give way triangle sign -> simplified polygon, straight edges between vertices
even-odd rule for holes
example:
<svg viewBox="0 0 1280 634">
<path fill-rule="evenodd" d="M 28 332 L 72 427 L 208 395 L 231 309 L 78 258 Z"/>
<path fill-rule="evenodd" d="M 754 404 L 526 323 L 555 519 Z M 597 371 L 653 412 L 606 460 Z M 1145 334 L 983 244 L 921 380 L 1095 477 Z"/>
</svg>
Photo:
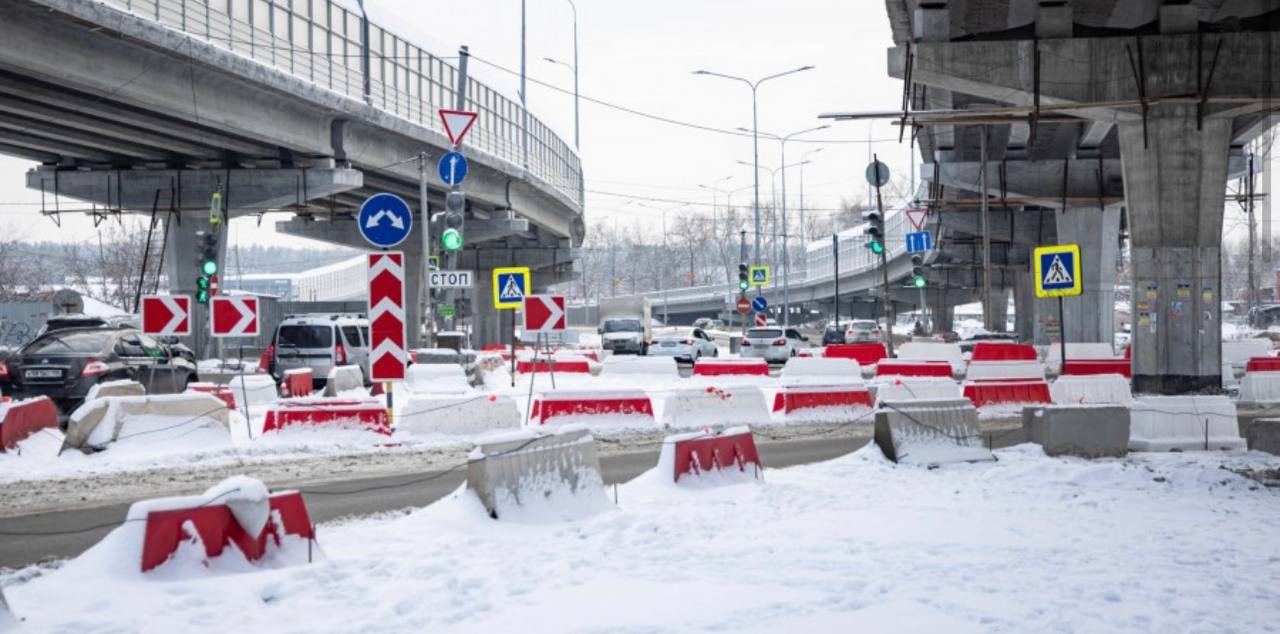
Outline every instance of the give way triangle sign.
<svg viewBox="0 0 1280 634">
<path fill-rule="evenodd" d="M 921 231 L 923 227 L 928 210 L 924 208 L 905 208 L 905 213 L 916 231 Z"/>
<path fill-rule="evenodd" d="M 456 146 L 460 144 L 475 122 L 478 116 L 476 112 L 440 109 L 439 113 L 446 133 L 452 145 Z"/>
</svg>

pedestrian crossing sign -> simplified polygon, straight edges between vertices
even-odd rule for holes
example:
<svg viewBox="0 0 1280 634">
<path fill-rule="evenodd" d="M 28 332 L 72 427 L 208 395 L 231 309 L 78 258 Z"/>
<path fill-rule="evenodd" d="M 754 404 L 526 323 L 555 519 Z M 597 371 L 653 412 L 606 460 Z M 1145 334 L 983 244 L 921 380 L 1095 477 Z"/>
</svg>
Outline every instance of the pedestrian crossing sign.
<svg viewBox="0 0 1280 634">
<path fill-rule="evenodd" d="M 1081 260 L 1079 246 L 1075 244 L 1038 247 L 1034 250 L 1033 260 L 1036 296 L 1041 298 L 1071 296 L 1080 296 L 1082 290 L 1080 275 Z"/>
<path fill-rule="evenodd" d="M 761 287 L 766 286 L 770 283 L 770 269 L 768 265 L 750 266 L 750 278 L 751 286 Z"/>
<path fill-rule="evenodd" d="M 522 308 L 525 296 L 529 294 L 531 284 L 530 271 L 529 267 L 494 268 L 492 281 L 494 306 L 498 311 Z"/>
</svg>

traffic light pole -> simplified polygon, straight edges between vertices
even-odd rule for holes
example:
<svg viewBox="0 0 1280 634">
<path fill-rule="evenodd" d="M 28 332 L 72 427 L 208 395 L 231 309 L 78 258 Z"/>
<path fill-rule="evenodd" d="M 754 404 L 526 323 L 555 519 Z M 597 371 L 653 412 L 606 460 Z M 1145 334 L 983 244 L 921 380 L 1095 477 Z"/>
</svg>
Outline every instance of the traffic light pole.
<svg viewBox="0 0 1280 634">
<path fill-rule="evenodd" d="M 883 245 L 879 255 L 882 278 L 883 297 L 882 301 L 886 332 L 885 336 L 887 353 L 891 358 L 894 354 L 892 326 L 892 313 L 888 270 L 887 268 L 888 250 L 887 231 L 882 235 Z M 883 221 L 884 215 L 881 192 L 881 186 L 877 183 L 876 190 L 876 199 L 877 209 Z"/>
<path fill-rule="evenodd" d="M 424 347 L 431 347 L 435 346 L 436 337 L 431 298 L 431 288 L 428 282 L 430 269 L 431 245 L 430 215 L 428 203 L 427 170 L 427 153 L 419 153 L 419 200 L 421 219 L 421 231 L 423 266 L 421 279 L 420 310 L 423 330 L 426 334 L 426 341 L 422 343 Z"/>
</svg>

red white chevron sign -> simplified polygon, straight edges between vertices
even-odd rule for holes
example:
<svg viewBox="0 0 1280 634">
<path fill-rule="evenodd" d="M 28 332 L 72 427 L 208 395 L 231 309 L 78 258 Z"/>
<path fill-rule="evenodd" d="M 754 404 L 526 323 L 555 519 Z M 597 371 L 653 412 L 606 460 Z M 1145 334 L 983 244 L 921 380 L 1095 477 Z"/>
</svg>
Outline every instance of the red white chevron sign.
<svg viewBox="0 0 1280 634">
<path fill-rule="evenodd" d="M 406 341 L 404 273 L 404 252 L 381 252 L 368 255 L 368 317 L 370 325 L 370 379 L 375 382 L 404 380 L 407 361 Z"/>
<path fill-rule="evenodd" d="M 213 337 L 240 337 L 245 336 L 256 337 L 259 333 L 259 305 L 258 298 L 253 296 L 215 296 L 210 299 L 211 328 L 210 333 Z"/>
</svg>

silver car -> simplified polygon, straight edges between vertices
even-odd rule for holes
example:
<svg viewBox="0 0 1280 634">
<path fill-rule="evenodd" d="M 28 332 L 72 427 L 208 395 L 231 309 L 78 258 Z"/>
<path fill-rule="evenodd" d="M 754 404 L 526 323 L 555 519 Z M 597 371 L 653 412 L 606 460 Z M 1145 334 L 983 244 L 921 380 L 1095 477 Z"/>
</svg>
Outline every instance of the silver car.
<svg viewBox="0 0 1280 634">
<path fill-rule="evenodd" d="M 674 357 L 678 361 L 693 362 L 701 358 L 718 356 L 718 349 L 712 337 L 700 328 L 678 328 L 658 333 L 649 344 L 649 356 L 665 356 Z"/>
<path fill-rule="evenodd" d="M 323 385 L 331 369 L 338 365 L 357 365 L 361 367 L 367 384 L 369 375 L 368 321 L 361 315 L 290 315 L 279 324 L 269 349 L 268 370 L 277 381 L 282 380 L 286 370 L 306 368 L 312 369 L 313 381 L 317 387 Z"/>
<path fill-rule="evenodd" d="M 745 358 L 763 358 L 770 362 L 782 363 L 797 355 L 799 349 L 804 346 L 807 340 L 794 328 L 755 328 L 748 330 L 741 344 L 740 355 Z"/>
<path fill-rule="evenodd" d="M 846 333 L 846 343 L 876 342 L 882 340 L 882 333 L 878 322 L 871 320 L 854 320 L 849 323 Z"/>
</svg>

